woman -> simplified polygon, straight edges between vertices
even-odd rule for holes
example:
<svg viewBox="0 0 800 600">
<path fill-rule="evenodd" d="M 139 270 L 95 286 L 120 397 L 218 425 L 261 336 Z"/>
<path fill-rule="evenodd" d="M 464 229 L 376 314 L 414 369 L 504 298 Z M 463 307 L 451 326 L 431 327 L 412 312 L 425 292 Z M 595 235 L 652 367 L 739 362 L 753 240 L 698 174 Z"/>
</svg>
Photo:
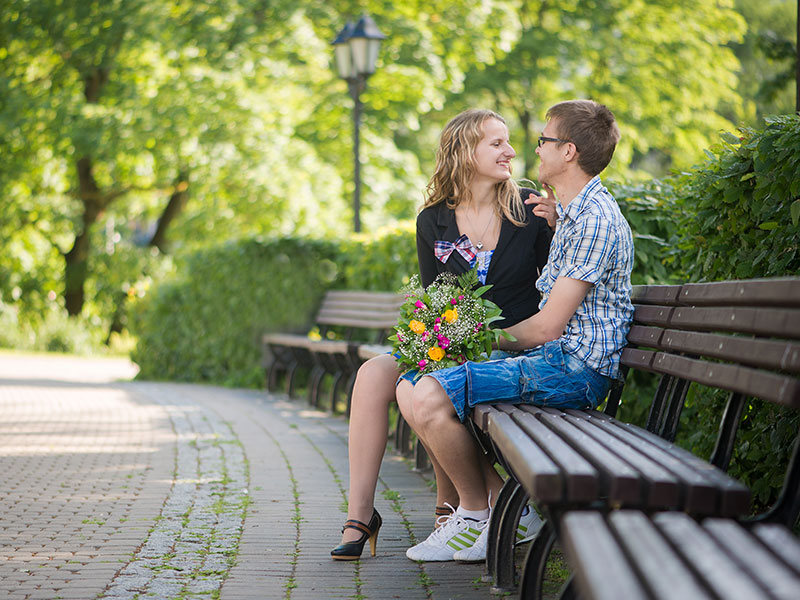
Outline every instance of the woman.
<svg viewBox="0 0 800 600">
<path fill-rule="evenodd" d="M 462 273 L 477 265 L 480 281 L 493 286 L 484 296 L 502 308 L 504 320 L 496 322 L 498 327 L 508 327 L 534 314 L 538 310 L 539 296 L 534 284 L 546 260 L 556 215 L 554 200 L 537 199 L 531 216 L 522 201 L 535 192 L 529 189 L 521 190 L 511 178 L 511 161 L 516 155 L 508 140 L 508 130 L 501 116 L 489 110 L 472 109 L 459 114 L 448 123 L 442 133 L 434 173 L 427 187 L 427 198 L 417 220 L 417 250 L 422 286 L 428 286 L 440 272 Z M 353 390 L 349 428 L 350 487 L 347 520 L 343 528 L 342 543 L 330 553 L 335 560 L 357 560 L 369 538 L 373 557 L 382 520 L 373 505 L 378 473 L 388 437 L 388 407 L 395 399 L 395 386 L 400 374 L 393 356 L 388 354 L 368 360 L 359 370 Z M 437 482 L 437 515 L 450 513 L 445 505 L 458 506 L 458 497 L 452 484 L 436 462 L 432 463 Z"/>
</svg>

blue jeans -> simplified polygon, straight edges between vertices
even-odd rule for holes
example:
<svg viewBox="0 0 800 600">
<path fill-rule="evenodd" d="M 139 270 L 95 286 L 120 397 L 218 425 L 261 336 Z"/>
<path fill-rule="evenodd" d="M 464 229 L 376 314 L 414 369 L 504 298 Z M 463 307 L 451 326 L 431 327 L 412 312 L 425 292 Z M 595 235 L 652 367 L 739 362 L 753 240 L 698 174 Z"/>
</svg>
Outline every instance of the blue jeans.
<svg viewBox="0 0 800 600">
<path fill-rule="evenodd" d="M 520 354 L 478 363 L 469 362 L 459 366 L 435 371 L 427 375 L 436 379 L 449 397 L 461 421 L 465 420 L 472 407 L 481 403 L 495 403 L 530 404 L 547 407 L 584 409 L 597 407 L 607 395 L 611 380 L 588 367 L 580 360 L 562 352 L 561 343 L 557 340 Z"/>
</svg>

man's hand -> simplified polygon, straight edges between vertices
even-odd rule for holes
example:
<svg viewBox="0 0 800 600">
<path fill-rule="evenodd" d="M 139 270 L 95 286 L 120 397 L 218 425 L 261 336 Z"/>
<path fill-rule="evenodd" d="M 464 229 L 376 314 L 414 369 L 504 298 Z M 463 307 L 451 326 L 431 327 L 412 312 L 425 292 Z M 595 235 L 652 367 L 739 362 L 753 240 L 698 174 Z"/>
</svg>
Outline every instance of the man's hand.
<svg viewBox="0 0 800 600">
<path fill-rule="evenodd" d="M 504 330 L 516 338 L 516 343 L 500 338 L 500 345 L 501 349 L 519 350 L 530 349 L 559 338 L 563 333 L 567 324 L 582 303 L 592 284 L 584 281 L 565 277 L 558 277 L 544 306 L 540 312 L 517 324 Z"/>
<path fill-rule="evenodd" d="M 528 205 L 533 205 L 533 214 L 545 219 L 551 229 L 555 229 L 557 218 L 555 195 L 550 187 L 544 186 L 547 196 L 538 196 L 531 194 L 524 202 Z"/>
</svg>

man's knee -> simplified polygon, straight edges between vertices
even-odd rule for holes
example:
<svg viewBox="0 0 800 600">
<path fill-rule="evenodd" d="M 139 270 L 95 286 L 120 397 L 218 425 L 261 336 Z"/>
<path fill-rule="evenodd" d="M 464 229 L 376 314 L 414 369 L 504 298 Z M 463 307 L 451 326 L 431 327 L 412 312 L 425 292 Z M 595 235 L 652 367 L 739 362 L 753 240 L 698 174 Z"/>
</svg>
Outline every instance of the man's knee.
<svg viewBox="0 0 800 600">
<path fill-rule="evenodd" d="M 415 385 L 412 400 L 412 407 L 417 421 L 423 424 L 429 424 L 443 418 L 449 418 L 455 415 L 454 409 L 447 395 L 437 380 L 431 377 L 424 377 Z"/>
</svg>

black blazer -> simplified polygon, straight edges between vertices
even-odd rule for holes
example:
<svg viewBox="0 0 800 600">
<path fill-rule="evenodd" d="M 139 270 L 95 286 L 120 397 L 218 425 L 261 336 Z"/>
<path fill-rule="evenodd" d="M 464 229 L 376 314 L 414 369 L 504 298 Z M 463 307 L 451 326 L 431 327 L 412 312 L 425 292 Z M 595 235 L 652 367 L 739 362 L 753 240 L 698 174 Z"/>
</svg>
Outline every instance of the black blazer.
<svg viewBox="0 0 800 600">
<path fill-rule="evenodd" d="M 504 320 L 495 323 L 504 328 L 515 324 L 538 312 L 540 295 L 534 284 L 547 261 L 552 232 L 545 219 L 526 211 L 526 224 L 520 228 L 503 218 L 499 239 L 491 260 L 486 282 L 493 285 L 483 296 L 497 304 L 503 311 Z M 453 210 L 443 202 L 427 208 L 419 213 L 416 224 L 416 242 L 422 286 L 428 286 L 438 274 L 447 271 L 459 274 L 469 271 L 469 264 L 456 252 L 452 253 L 446 263 L 439 262 L 434 253 L 434 240 L 442 240 L 454 242 L 460 235 Z M 523 188 L 521 194 L 524 199 L 536 191 Z"/>
</svg>

